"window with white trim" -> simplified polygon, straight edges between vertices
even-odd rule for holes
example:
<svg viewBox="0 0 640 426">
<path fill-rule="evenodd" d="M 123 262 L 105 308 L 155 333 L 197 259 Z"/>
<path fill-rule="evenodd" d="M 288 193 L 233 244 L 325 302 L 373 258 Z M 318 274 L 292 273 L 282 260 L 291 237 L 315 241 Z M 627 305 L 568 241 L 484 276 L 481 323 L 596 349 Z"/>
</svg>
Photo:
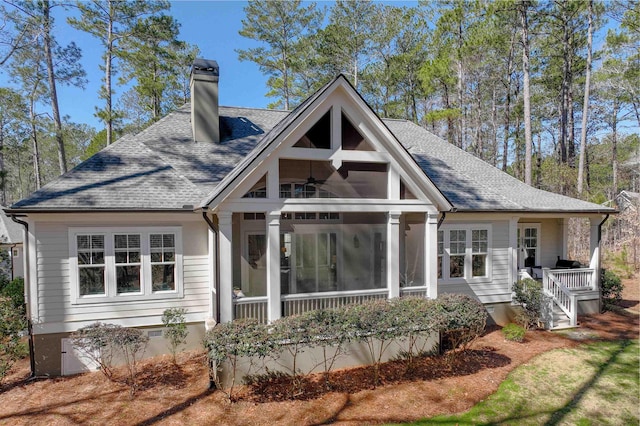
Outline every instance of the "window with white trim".
<svg viewBox="0 0 640 426">
<path fill-rule="evenodd" d="M 182 277 L 182 236 L 180 227 L 157 227 L 139 228 L 69 228 L 69 239 L 72 296 L 75 303 L 89 303 L 183 297 Z"/>
<path fill-rule="evenodd" d="M 438 233 L 438 278 L 445 280 L 473 280 L 490 278 L 491 241 L 491 227 L 487 225 L 449 225 L 443 227 Z"/>
</svg>

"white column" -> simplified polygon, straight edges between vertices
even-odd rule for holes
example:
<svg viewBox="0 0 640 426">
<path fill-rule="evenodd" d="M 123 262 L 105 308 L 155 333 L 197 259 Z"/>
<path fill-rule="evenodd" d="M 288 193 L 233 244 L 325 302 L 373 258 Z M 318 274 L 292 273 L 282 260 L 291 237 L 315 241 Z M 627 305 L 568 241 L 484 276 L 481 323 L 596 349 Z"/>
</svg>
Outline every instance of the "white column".
<svg viewBox="0 0 640 426">
<path fill-rule="evenodd" d="M 569 231 L 569 218 L 560 219 L 561 223 L 560 224 L 562 236 L 562 250 L 561 259 L 568 259 L 569 257 L 568 253 Z M 540 236 L 537 237 L 540 238 Z"/>
<path fill-rule="evenodd" d="M 271 322 L 281 317 L 280 259 L 280 212 L 269 212 L 267 215 L 267 251 L 266 255 L 267 261 L 267 283 L 268 313 L 268 321 Z"/>
<path fill-rule="evenodd" d="M 509 277 L 508 275 L 509 283 L 509 289 L 511 290 L 512 285 L 517 281 L 519 276 L 518 271 L 519 266 L 518 263 L 518 225 L 519 217 L 511 217 L 509 221 L 509 254 L 508 252 L 509 260 Z M 538 234 L 538 242 L 540 238 Z"/>
<path fill-rule="evenodd" d="M 233 321 L 233 304 L 232 300 L 233 284 L 233 263 L 232 240 L 232 213 L 224 211 L 217 213 L 219 230 L 218 239 L 219 273 L 220 282 L 218 284 L 220 295 L 220 304 L 219 308 L 220 314 L 220 319 L 221 323 Z"/>
<path fill-rule="evenodd" d="M 207 227 L 208 233 L 208 247 L 209 281 L 209 299 L 210 297 L 209 305 L 208 318 L 216 318 L 217 309 L 216 302 L 216 259 L 217 255 L 216 248 L 216 239 L 215 234 L 209 226 Z"/>
<path fill-rule="evenodd" d="M 425 260 L 424 264 L 425 270 L 425 284 L 427 287 L 427 297 L 432 299 L 437 298 L 438 294 L 438 264 L 437 241 L 437 236 L 438 232 L 437 228 L 438 220 L 438 212 L 434 213 L 429 213 L 425 214 L 425 234 L 424 238 L 425 248 Z"/>
<path fill-rule="evenodd" d="M 400 220 L 401 212 L 395 211 L 388 212 L 387 221 L 387 251 L 386 255 L 387 259 L 387 283 L 389 298 L 399 297 L 400 293 L 399 280 L 400 267 L 399 246 Z"/>
<path fill-rule="evenodd" d="M 590 261 L 589 268 L 594 270 L 592 281 L 595 288 L 593 289 L 599 289 L 600 287 L 599 279 L 600 275 L 600 244 L 599 225 L 603 219 L 600 218 L 590 218 Z"/>
</svg>

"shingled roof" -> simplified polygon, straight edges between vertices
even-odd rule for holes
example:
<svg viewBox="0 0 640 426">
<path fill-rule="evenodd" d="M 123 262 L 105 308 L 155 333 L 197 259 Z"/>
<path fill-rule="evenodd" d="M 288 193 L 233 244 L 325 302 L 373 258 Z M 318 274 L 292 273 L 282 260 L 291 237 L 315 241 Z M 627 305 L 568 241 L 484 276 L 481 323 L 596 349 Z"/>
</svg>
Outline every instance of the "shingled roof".
<svg viewBox="0 0 640 426">
<path fill-rule="evenodd" d="M 220 144 L 194 142 L 191 134 L 190 106 L 186 105 L 134 136 L 126 136 L 24 199 L 11 206 L 9 211 L 67 211 L 142 210 L 146 211 L 193 210 L 230 173 L 239 173 L 246 165 L 244 160 L 253 149 L 262 145 L 286 128 L 294 112 L 247 108 L 220 107 L 220 116 L 222 139 Z M 449 143 L 409 121 L 383 119 L 384 123 L 397 139 L 409 152 L 424 172 L 458 211 L 514 211 L 574 213 L 612 213 L 614 209 L 533 188 Z"/>
</svg>

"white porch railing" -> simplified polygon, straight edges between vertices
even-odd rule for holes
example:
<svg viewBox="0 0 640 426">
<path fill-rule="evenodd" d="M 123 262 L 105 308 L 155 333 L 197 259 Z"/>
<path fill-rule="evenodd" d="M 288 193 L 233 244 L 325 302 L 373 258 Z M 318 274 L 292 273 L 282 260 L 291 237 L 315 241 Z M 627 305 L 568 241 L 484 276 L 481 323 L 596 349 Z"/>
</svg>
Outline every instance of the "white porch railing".
<svg viewBox="0 0 640 426">
<path fill-rule="evenodd" d="M 267 311 L 268 303 L 267 297 L 246 297 L 244 298 L 238 298 L 233 300 L 234 310 L 234 319 L 244 319 L 253 318 L 262 323 L 267 323 L 268 319 Z"/>
<path fill-rule="evenodd" d="M 578 301 L 581 297 L 579 291 L 597 291 L 597 283 L 595 279 L 595 270 L 586 268 L 576 269 L 572 269 L 552 270 L 548 268 L 543 268 L 543 288 L 546 294 L 550 296 L 555 304 L 566 314 L 569 319 L 569 325 L 574 328 L 577 324 L 578 306 Z M 552 322 L 549 327 L 553 328 Z"/>
<path fill-rule="evenodd" d="M 309 311 L 321 309 L 328 309 L 340 307 L 345 305 L 362 303 L 369 300 L 376 299 L 384 299 L 388 297 L 388 289 L 376 289 L 374 290 L 366 290 L 341 292 L 314 293 L 285 295 L 281 297 L 282 301 L 282 315 L 287 316 L 299 314 Z"/>
<path fill-rule="evenodd" d="M 281 296 L 282 308 L 282 315 L 287 316 L 299 314 L 312 310 L 338 308 L 345 305 L 362 303 L 369 300 L 378 299 L 387 299 L 389 290 L 385 289 L 366 290 L 342 292 L 332 292 L 297 294 L 285 295 Z M 233 300 L 234 314 L 234 319 L 254 318 L 261 322 L 266 323 L 268 320 L 267 307 L 268 309 L 268 301 L 267 297 L 244 297 Z M 401 288 L 401 296 L 426 296 L 427 291 L 426 287 L 412 287 L 408 288 Z"/>
<path fill-rule="evenodd" d="M 567 288 L 571 290 L 596 290 L 596 283 L 594 273 L 594 269 L 584 268 L 578 269 L 558 269 L 548 270 L 548 273 L 552 275 L 554 279 L 558 280 L 560 282 Z"/>
</svg>

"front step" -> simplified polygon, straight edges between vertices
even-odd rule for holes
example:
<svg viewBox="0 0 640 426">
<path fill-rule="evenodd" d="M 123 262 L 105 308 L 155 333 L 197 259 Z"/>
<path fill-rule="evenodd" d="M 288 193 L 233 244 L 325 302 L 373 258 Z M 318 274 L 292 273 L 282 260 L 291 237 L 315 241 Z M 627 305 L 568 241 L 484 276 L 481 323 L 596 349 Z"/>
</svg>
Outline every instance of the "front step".
<svg viewBox="0 0 640 426">
<path fill-rule="evenodd" d="M 552 330 L 558 330 L 575 328 L 579 327 L 570 325 L 570 319 L 558 306 L 554 304 L 552 313 L 553 315 L 553 326 Z"/>
</svg>

